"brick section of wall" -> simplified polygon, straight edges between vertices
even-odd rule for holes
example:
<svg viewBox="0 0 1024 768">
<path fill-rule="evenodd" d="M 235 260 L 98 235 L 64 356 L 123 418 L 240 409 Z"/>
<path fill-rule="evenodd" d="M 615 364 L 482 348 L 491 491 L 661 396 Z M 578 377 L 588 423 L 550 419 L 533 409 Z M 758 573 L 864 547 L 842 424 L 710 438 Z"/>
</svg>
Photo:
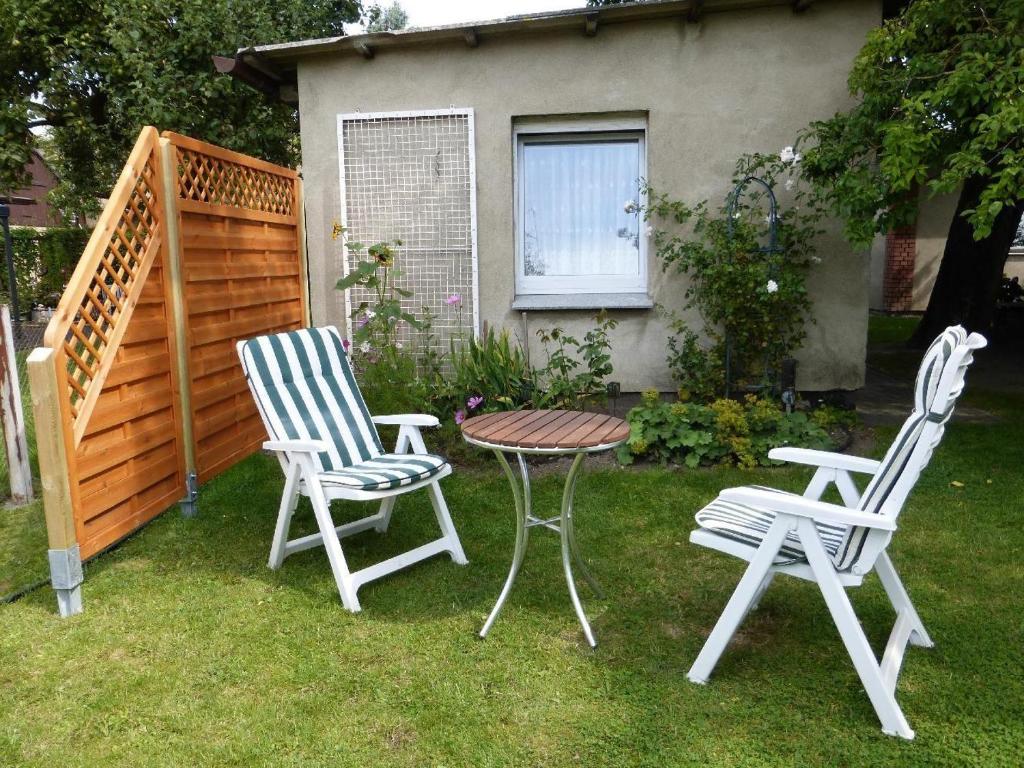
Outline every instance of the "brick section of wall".
<svg viewBox="0 0 1024 768">
<path fill-rule="evenodd" d="M 886 257 L 883 293 L 885 309 L 891 312 L 906 312 L 912 310 L 916 249 L 916 226 L 912 225 L 890 231 L 886 237 Z"/>
</svg>

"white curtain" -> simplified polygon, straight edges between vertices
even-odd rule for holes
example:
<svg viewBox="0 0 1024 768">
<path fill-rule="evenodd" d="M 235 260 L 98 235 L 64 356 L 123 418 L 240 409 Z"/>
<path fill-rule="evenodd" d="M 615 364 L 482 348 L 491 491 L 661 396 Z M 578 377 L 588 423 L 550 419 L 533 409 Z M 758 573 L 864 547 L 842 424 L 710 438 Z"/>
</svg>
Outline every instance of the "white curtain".
<svg viewBox="0 0 1024 768">
<path fill-rule="evenodd" d="M 526 276 L 635 275 L 639 268 L 639 215 L 625 211 L 627 201 L 638 201 L 640 148 L 638 139 L 523 143 L 523 248 Z"/>
</svg>

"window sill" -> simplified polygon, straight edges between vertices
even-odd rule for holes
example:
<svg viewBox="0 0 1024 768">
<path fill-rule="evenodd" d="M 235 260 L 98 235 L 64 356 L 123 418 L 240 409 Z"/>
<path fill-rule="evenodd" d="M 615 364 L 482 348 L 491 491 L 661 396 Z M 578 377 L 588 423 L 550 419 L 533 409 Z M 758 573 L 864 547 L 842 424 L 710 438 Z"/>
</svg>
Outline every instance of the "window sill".
<svg viewBox="0 0 1024 768">
<path fill-rule="evenodd" d="M 512 304 L 512 309 L 518 311 L 574 310 L 624 309 L 648 310 L 654 308 L 654 302 L 647 293 L 594 293 L 517 295 Z"/>
</svg>

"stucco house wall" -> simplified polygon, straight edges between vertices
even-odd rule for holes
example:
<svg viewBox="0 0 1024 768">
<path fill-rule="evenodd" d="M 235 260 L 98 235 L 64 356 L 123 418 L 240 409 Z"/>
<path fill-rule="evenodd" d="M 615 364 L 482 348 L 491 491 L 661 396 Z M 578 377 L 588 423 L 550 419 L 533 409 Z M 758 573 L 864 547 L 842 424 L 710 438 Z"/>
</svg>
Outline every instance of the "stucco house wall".
<svg viewBox="0 0 1024 768">
<path fill-rule="evenodd" d="M 868 31 L 881 22 L 881 3 L 876 0 L 837 0 L 817 3 L 801 14 L 785 6 L 706 14 L 698 24 L 681 18 L 641 20 L 603 26 L 591 38 L 578 29 L 488 37 L 475 48 L 453 42 L 387 48 L 368 60 L 348 51 L 298 59 L 297 67 L 313 322 L 345 325 L 343 296 L 332 287 L 342 272 L 341 249 L 330 233 L 341 217 L 338 160 L 337 114 L 470 106 L 475 111 L 475 134 L 480 313 L 482 322 L 516 330 L 539 356 L 534 329 L 557 324 L 581 336 L 590 326 L 591 311 L 530 311 L 526 317 L 514 310 L 513 123 L 520 117 L 642 113 L 647 115 L 647 168 L 653 186 L 688 201 L 723 200 L 737 156 L 750 151 L 774 152 L 792 143 L 798 131 L 813 119 L 824 118 L 850 104 L 845 77 Z M 798 386 L 803 390 L 854 389 L 863 384 L 870 263 L 869 253 L 851 251 L 833 222 L 818 249 L 823 261 L 809 277 L 815 315 L 799 358 Z M 673 388 L 665 361 L 667 328 L 654 310 L 620 310 L 613 313 L 621 322 L 613 335 L 614 376 L 626 391 Z M 665 276 L 651 254 L 648 268 L 650 297 L 672 309 L 682 307 L 684 286 L 680 278 Z"/>
</svg>

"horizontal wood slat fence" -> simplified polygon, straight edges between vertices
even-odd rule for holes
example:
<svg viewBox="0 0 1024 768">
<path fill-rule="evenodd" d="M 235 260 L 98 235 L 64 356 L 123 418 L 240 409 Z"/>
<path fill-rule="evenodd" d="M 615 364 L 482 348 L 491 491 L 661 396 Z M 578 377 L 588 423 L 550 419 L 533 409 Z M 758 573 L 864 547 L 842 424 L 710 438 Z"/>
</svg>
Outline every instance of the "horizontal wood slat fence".
<svg viewBox="0 0 1024 768">
<path fill-rule="evenodd" d="M 75 578 L 75 565 L 110 546 L 179 501 L 190 511 L 196 483 L 206 481 L 258 450 L 265 434 L 242 375 L 234 347 L 239 339 L 308 325 L 308 312 L 301 181 L 295 171 L 180 135 L 147 127 L 141 132 L 44 336 L 44 346 L 32 352 L 29 363 L 54 588 Z M 54 559 L 73 563 L 67 580 L 56 573 Z M 59 599 L 62 613 L 76 611 L 72 602 Z"/>
</svg>

